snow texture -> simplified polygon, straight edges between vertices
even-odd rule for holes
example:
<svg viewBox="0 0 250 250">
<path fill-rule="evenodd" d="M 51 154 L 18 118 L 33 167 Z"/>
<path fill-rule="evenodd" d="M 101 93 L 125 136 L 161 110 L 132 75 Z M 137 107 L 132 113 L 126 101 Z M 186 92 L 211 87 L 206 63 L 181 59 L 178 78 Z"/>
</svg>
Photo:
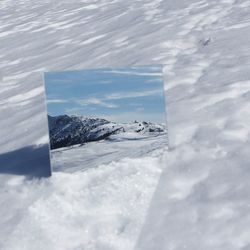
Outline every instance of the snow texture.
<svg viewBox="0 0 250 250">
<path fill-rule="evenodd" d="M 11 176 L 4 174 L 0 176 L 0 249 L 37 249 L 112 250 L 116 249 L 165 250 L 216 250 L 250 250 L 250 182 L 249 157 L 250 107 L 249 103 L 250 93 L 250 5 L 249 0 L 175 0 L 143 0 L 58 1 L 4 0 L 0 4 L 0 69 L 1 73 L 0 108 L 0 121 L 1 154 L 25 148 L 33 144 L 39 145 L 48 143 L 42 79 L 42 71 L 56 71 L 103 67 L 121 67 L 131 65 L 164 64 L 164 72 L 169 132 L 170 150 L 163 147 L 134 159 L 126 158 L 82 172 L 67 173 L 57 172 L 50 179 L 28 180 L 21 176 Z"/>
</svg>

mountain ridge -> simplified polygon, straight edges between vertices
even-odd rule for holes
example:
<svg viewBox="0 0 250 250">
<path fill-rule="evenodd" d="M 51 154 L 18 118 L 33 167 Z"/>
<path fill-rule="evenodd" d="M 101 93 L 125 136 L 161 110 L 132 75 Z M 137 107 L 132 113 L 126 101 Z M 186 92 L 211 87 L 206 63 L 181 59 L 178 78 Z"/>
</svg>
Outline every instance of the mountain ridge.
<svg viewBox="0 0 250 250">
<path fill-rule="evenodd" d="M 48 115 L 48 119 L 51 149 L 55 149 L 63 147 L 72 146 L 78 144 L 82 144 L 87 142 L 103 140 L 108 138 L 112 135 L 128 132 L 129 133 L 142 134 L 146 133 L 153 136 L 153 133 L 158 133 L 165 132 L 166 129 L 164 125 L 144 121 L 142 122 L 135 121 L 130 123 L 118 123 L 112 122 L 102 118 L 93 118 L 81 116 L 70 115 L 64 115 L 54 116 Z"/>
</svg>

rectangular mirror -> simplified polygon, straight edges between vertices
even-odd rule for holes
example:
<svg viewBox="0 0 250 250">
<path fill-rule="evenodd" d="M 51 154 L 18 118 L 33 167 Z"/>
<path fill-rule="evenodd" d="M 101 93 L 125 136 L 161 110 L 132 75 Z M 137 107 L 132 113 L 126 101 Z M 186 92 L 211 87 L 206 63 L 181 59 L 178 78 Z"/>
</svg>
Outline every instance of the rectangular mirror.
<svg viewBox="0 0 250 250">
<path fill-rule="evenodd" d="M 158 65 L 142 66 L 113 69 L 94 69 L 77 71 L 55 72 L 49 72 L 45 73 L 44 78 L 47 100 L 48 118 L 50 139 L 52 167 L 54 171 L 64 171 L 68 172 L 83 171 L 100 165 L 119 161 L 124 158 L 137 158 L 148 154 L 167 145 L 167 131 L 165 105 L 162 74 L 162 68 L 159 64 Z"/>
</svg>

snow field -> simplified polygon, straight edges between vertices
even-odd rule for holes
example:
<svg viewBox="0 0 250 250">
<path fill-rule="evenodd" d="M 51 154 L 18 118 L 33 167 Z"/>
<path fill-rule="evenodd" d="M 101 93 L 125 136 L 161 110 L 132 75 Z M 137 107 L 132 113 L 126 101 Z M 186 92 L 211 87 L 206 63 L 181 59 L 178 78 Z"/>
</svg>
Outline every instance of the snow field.
<svg viewBox="0 0 250 250">
<path fill-rule="evenodd" d="M 0 121 L 1 153 L 27 146 L 36 142 L 46 142 L 45 111 L 42 93 L 35 95 L 34 91 L 42 86 L 41 72 L 46 71 L 163 63 L 167 103 L 170 149 L 162 158 L 148 155 L 136 159 L 121 159 L 121 162 L 79 173 L 56 173 L 50 180 L 28 181 L 18 177 L 1 175 L 0 248 L 5 249 L 99 249 L 132 249 L 138 239 L 136 249 L 201 250 L 246 250 L 250 248 L 249 231 L 250 220 L 249 215 L 249 127 L 249 83 L 250 5 L 248 0 L 188 0 L 136 1 L 104 0 L 93 2 L 86 1 L 56 2 L 48 1 L 38 2 L 24 0 L 14 5 L 13 0 L 5 0 L 0 3 L 0 48 L 1 100 L 0 115 L 5 118 Z M 148 178 L 135 177 L 126 179 L 126 174 L 132 167 Z M 91 197 L 90 181 L 97 182 L 98 177 L 101 184 Z M 107 182 L 108 178 L 103 171 L 110 171 L 113 181 Z M 163 166 L 162 174 L 152 200 L 151 199 Z M 135 195 L 144 197 L 135 202 Z M 134 187 L 140 182 L 140 191 Z M 133 210 L 129 205 L 131 201 L 134 205 Z M 106 199 L 99 203 L 102 196 Z M 126 180 L 132 185 L 126 186 Z M 107 195 L 99 196 L 103 192 Z"/>
</svg>

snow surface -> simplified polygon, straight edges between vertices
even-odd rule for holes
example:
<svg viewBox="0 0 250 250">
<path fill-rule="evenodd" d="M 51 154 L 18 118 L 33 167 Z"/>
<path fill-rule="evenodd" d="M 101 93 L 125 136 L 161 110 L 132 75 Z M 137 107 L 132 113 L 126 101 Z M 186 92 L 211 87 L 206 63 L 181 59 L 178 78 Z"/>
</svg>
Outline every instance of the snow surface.
<svg viewBox="0 0 250 250">
<path fill-rule="evenodd" d="M 1 77 L 0 104 L 0 121 L 1 154 L 35 144 L 39 145 L 48 142 L 42 80 L 42 72 L 101 67 L 116 67 L 162 63 L 164 67 L 170 146 L 168 153 L 165 147 L 134 159 L 125 159 L 83 172 L 65 173 L 55 173 L 49 180 L 27 180 L 21 176 L 0 175 L 0 249 L 87 249 L 96 250 L 125 249 L 162 250 L 184 249 L 221 250 L 250 250 L 250 182 L 249 157 L 250 107 L 249 103 L 250 89 L 250 0 L 164 0 L 124 1 L 120 0 L 80 1 L 59 1 L 3 0 L 0 4 L 0 71 Z"/>
<path fill-rule="evenodd" d="M 114 135 L 108 140 L 103 140 L 96 142 L 89 142 L 83 145 L 78 145 L 71 147 L 66 147 L 58 149 L 52 150 L 51 155 L 51 162 L 53 171 L 73 172 L 78 171 L 85 171 L 90 168 L 97 167 L 101 165 L 119 161 L 121 159 L 126 159 L 128 158 L 132 160 L 133 158 L 137 159 L 143 156 L 148 155 L 157 149 L 162 149 L 163 147 L 167 147 L 167 137 L 166 133 L 162 133 L 154 136 L 150 135 L 146 136 L 136 134 L 136 133 L 127 132 L 120 134 Z"/>
</svg>

